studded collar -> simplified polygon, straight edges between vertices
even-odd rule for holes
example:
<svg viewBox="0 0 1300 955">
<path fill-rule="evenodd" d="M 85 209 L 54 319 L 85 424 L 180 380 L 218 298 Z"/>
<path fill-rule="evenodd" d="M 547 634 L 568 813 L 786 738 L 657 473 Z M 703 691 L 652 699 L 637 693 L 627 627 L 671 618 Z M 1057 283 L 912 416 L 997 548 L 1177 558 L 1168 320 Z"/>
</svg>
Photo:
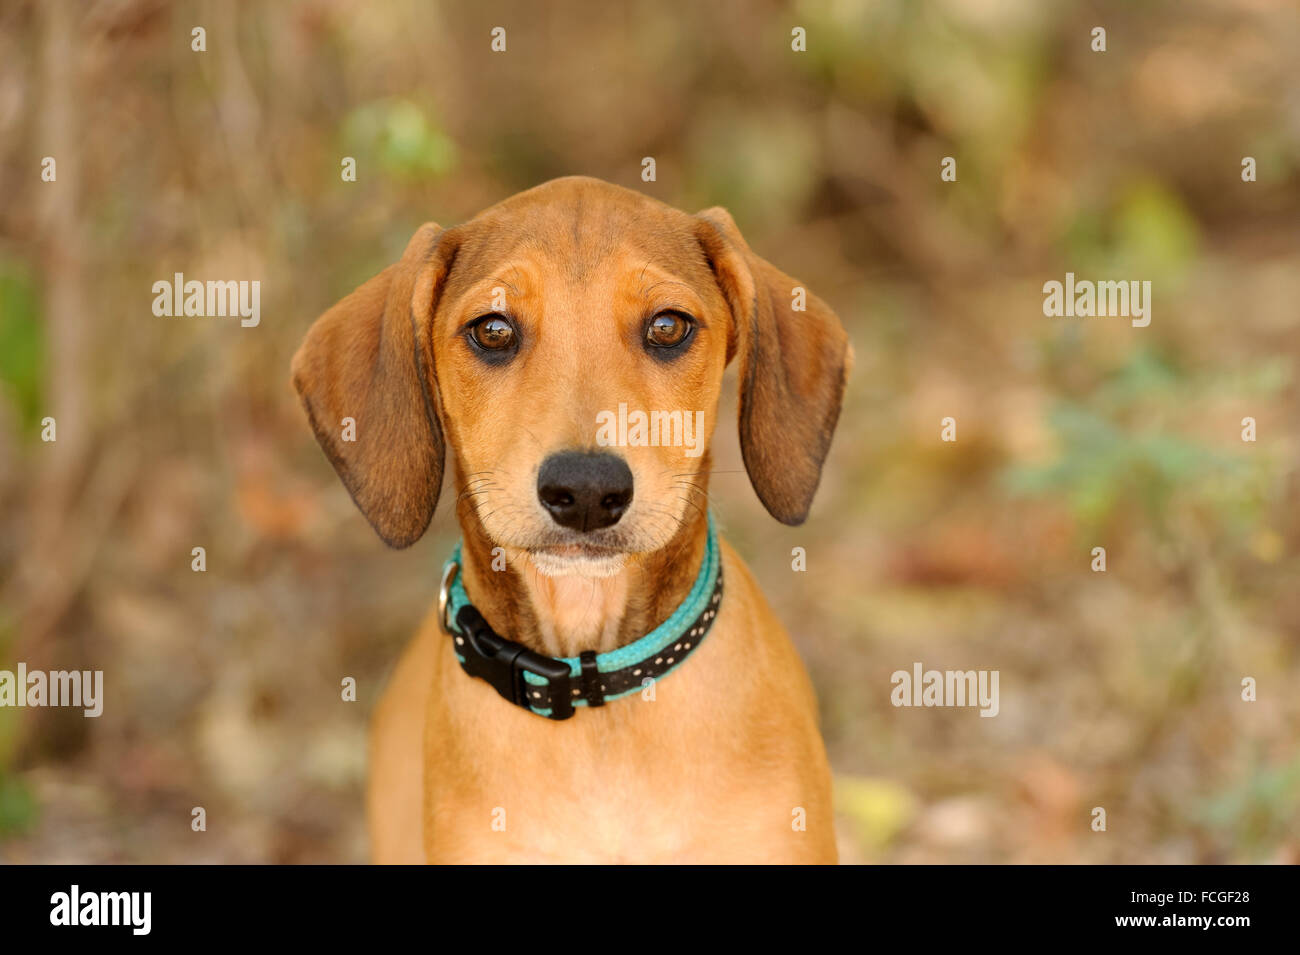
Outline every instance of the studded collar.
<svg viewBox="0 0 1300 955">
<path fill-rule="evenodd" d="M 459 662 L 469 676 L 485 680 L 506 700 L 540 716 L 555 720 L 569 719 L 580 706 L 597 707 L 629 695 L 674 671 L 699 645 L 710 630 L 720 609 L 723 587 L 720 552 L 713 516 L 709 514 L 705 554 L 694 584 L 682 604 L 659 626 L 634 642 L 602 655 L 589 650 L 576 657 L 556 658 L 540 654 L 496 633 L 469 600 L 460 575 L 461 549 L 459 543 L 444 567 L 439 599 L 440 618 L 445 631 L 452 637 Z"/>
</svg>

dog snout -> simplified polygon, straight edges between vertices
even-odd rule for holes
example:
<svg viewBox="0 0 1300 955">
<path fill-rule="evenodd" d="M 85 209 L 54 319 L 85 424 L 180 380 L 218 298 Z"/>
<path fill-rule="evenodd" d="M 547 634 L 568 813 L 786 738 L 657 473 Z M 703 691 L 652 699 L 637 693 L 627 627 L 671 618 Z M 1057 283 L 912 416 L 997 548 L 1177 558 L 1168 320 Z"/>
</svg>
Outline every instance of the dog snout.
<svg viewBox="0 0 1300 955">
<path fill-rule="evenodd" d="M 583 533 L 615 525 L 626 511 L 633 497 L 633 476 L 627 464 L 621 457 L 606 452 L 562 452 L 550 456 L 543 462 L 538 475 L 538 498 L 557 524 Z"/>
</svg>

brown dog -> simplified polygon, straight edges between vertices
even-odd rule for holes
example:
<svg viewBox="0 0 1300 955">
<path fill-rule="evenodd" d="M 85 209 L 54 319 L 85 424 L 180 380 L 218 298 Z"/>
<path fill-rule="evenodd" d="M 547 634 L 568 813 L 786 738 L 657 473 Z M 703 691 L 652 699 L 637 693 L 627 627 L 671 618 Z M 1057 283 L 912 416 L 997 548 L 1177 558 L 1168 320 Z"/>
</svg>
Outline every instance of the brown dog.
<svg viewBox="0 0 1300 955">
<path fill-rule="evenodd" d="M 717 207 L 693 216 L 600 180 L 572 176 L 525 191 L 455 228 L 420 227 L 400 260 L 326 312 L 312 327 L 293 362 L 293 379 L 320 443 L 362 512 L 390 546 L 407 547 L 426 530 L 440 492 L 445 447 L 453 448 L 457 515 L 464 533 L 459 578 L 481 617 L 431 615 L 406 651 L 374 718 L 368 804 L 375 861 L 835 862 L 830 777 L 810 682 L 792 645 L 739 557 L 726 544 L 712 546 L 706 517 L 709 456 L 702 443 L 713 431 L 724 367 L 739 355 L 741 448 L 750 480 L 770 514 L 788 525 L 805 520 L 839 412 L 852 349 L 834 312 L 748 248 L 727 211 Z M 607 700 L 614 651 L 676 626 L 670 614 L 699 591 L 711 553 L 719 553 L 724 593 L 643 666 L 652 674 L 681 657 L 674 669 Z M 600 426 L 640 411 L 655 415 L 660 432 Z M 548 718 L 536 707 L 544 689 L 555 702 Z M 544 679 L 553 658 L 576 658 Z"/>
</svg>

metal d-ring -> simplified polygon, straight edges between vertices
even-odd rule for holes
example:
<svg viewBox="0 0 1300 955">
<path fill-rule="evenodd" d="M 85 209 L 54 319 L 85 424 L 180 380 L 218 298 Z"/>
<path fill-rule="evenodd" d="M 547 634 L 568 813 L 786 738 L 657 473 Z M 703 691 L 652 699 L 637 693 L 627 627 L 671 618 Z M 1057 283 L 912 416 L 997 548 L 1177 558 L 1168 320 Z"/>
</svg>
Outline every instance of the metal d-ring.
<svg viewBox="0 0 1300 955">
<path fill-rule="evenodd" d="M 443 629 L 449 634 L 453 634 L 448 616 L 450 605 L 450 595 L 451 587 L 461 567 L 457 561 L 450 561 L 443 573 L 439 589 L 438 604 L 439 619 Z"/>
</svg>

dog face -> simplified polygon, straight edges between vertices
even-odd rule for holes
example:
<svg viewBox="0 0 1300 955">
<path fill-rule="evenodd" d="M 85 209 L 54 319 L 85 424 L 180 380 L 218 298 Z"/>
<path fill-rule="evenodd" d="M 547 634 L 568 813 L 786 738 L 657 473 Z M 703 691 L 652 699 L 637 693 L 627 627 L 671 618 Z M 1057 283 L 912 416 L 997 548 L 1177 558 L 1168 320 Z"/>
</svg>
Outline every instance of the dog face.
<svg viewBox="0 0 1300 955">
<path fill-rule="evenodd" d="M 294 360 L 294 381 L 318 438 L 361 510 L 388 544 L 405 547 L 423 534 L 438 499 L 446 444 L 456 453 L 458 503 L 496 546 L 526 552 L 544 574 L 600 576 L 616 573 L 628 557 L 659 549 L 705 507 L 708 455 L 724 368 L 740 356 L 740 437 L 747 470 L 762 502 L 779 521 L 798 524 L 806 517 L 839 410 L 851 354 L 842 326 L 826 305 L 749 250 L 725 209 L 690 216 L 636 193 L 591 178 L 559 179 L 517 195 L 456 228 L 421 227 L 398 262 L 319 318 Z"/>
<path fill-rule="evenodd" d="M 515 197 L 453 232 L 458 258 L 433 317 L 433 350 L 445 438 L 456 452 L 466 493 L 490 539 L 499 546 L 528 551 L 542 573 L 603 575 L 617 571 L 626 555 L 655 550 L 671 537 L 691 509 L 704 507 L 699 473 L 714 424 L 733 322 L 692 226 L 692 218 L 626 190 L 563 181 Z"/>
</svg>

